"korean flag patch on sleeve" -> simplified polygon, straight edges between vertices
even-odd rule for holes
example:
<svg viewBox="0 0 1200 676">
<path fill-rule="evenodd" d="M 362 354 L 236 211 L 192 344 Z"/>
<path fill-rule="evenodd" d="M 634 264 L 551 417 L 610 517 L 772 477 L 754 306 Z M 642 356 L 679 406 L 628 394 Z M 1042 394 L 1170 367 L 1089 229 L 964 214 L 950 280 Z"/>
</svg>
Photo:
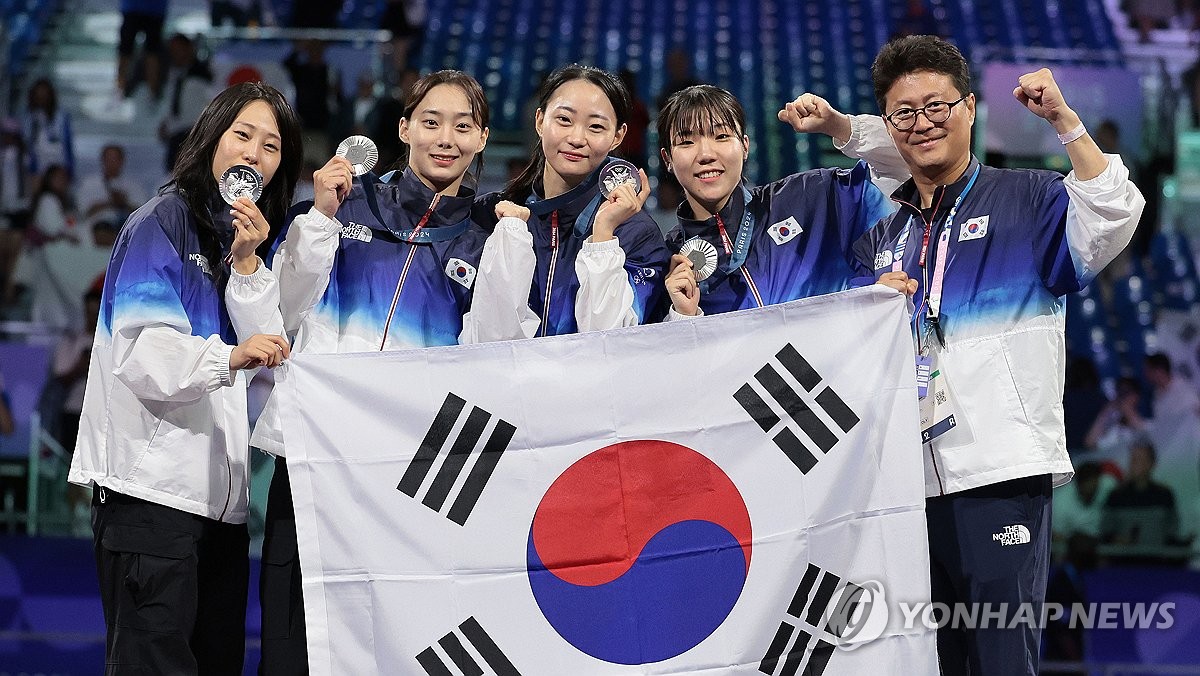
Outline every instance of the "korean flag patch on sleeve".
<svg viewBox="0 0 1200 676">
<path fill-rule="evenodd" d="M 795 218 L 789 216 L 788 218 L 772 225 L 768 228 L 768 233 L 777 246 L 790 241 L 803 232 L 802 228 Z"/>
<path fill-rule="evenodd" d="M 477 273 L 476 268 L 465 261 L 458 258 L 451 258 L 447 263 L 445 269 L 447 276 L 467 289 L 471 288 Z"/>
<path fill-rule="evenodd" d="M 958 242 L 983 238 L 987 233 L 989 216 L 986 215 L 970 219 L 961 224 Z"/>
</svg>

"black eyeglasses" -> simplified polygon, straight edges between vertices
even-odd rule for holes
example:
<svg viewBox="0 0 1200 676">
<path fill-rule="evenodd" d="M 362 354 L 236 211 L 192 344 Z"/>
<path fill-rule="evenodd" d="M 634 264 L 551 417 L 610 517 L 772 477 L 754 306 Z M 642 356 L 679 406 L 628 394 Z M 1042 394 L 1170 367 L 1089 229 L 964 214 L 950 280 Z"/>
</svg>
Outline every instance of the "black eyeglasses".
<svg viewBox="0 0 1200 676">
<path fill-rule="evenodd" d="M 914 128 L 918 114 L 924 114 L 931 124 L 940 124 L 945 122 L 949 119 L 953 107 L 966 99 L 970 93 L 953 102 L 934 101 L 919 108 L 900 108 L 885 117 L 898 131 L 908 131 Z"/>
</svg>

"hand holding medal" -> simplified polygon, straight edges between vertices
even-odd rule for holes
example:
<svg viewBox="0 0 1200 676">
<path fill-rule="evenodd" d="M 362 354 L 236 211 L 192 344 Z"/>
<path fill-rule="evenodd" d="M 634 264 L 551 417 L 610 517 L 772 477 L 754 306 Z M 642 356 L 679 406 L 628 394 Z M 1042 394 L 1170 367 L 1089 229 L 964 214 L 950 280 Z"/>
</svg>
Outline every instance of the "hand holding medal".
<svg viewBox="0 0 1200 676">
<path fill-rule="evenodd" d="M 239 164 L 230 167 L 223 173 L 218 185 L 220 194 L 226 203 L 232 205 L 240 198 L 244 196 L 255 202 L 261 197 L 264 184 L 263 176 L 253 167 Z"/>
<path fill-rule="evenodd" d="M 616 159 L 609 162 L 600 170 L 598 180 L 600 193 L 605 200 L 597 212 L 593 227 L 592 242 L 602 242 L 611 239 L 617 226 L 630 218 L 642 208 L 649 195 L 649 184 L 645 173 L 626 160 Z"/>
<path fill-rule="evenodd" d="M 378 161 L 379 155 L 376 144 L 368 137 L 360 135 L 353 135 L 343 140 L 338 146 L 335 152 L 336 156 L 344 158 L 350 163 L 353 176 L 358 177 L 371 171 Z"/>
</svg>

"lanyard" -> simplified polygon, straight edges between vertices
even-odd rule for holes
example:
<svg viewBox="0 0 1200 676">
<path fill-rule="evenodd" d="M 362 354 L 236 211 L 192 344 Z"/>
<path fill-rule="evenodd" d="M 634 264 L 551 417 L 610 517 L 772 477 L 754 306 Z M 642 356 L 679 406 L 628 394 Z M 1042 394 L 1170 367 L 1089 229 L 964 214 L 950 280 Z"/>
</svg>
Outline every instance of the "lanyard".
<svg viewBox="0 0 1200 676">
<path fill-rule="evenodd" d="M 923 303 L 927 309 L 925 315 L 927 332 L 935 332 L 944 345 L 944 336 L 939 320 L 946 263 L 950 238 L 957 213 L 966 196 L 974 185 L 980 172 L 980 166 L 977 166 L 964 189 L 957 197 L 948 214 L 938 239 L 938 244 L 934 253 L 936 260 L 932 281 L 928 280 L 927 257 L 932 227 L 932 223 L 926 223 L 922 240 L 922 247 L 918 261 L 922 274 L 922 286 L 927 289 Z M 906 251 L 913 219 L 910 215 L 895 247 L 891 271 L 903 271 L 903 257 Z M 918 313 L 914 313 L 914 322 L 919 314 L 920 307 Z M 918 342 L 920 347 L 920 334 L 918 334 Z"/>
<path fill-rule="evenodd" d="M 397 228 L 388 223 L 382 216 L 374 188 L 380 182 L 387 183 L 395 173 L 390 171 L 378 180 L 369 172 L 360 177 L 364 190 L 364 196 L 368 207 L 381 227 L 408 244 L 426 244 L 451 240 L 462 234 L 469 228 L 471 221 L 470 216 L 452 225 L 426 229 L 427 224 L 442 194 L 436 194 L 428 209 L 415 226 L 411 228 Z"/>
<path fill-rule="evenodd" d="M 743 213 L 736 241 L 731 246 L 729 239 L 719 215 L 717 217 L 718 227 L 727 253 L 730 257 L 725 269 L 726 275 L 743 266 L 748 256 L 751 238 L 755 225 L 754 218 L 750 208 L 750 202 L 752 198 L 750 191 L 742 184 L 741 188 L 743 197 Z"/>
<path fill-rule="evenodd" d="M 927 297 L 927 319 L 937 323 L 940 312 L 945 271 L 948 257 L 948 250 L 955 219 L 959 208 L 974 185 L 980 172 L 980 166 L 977 166 L 966 186 L 956 199 L 943 225 L 934 254 L 936 261 L 932 279 L 928 288 Z M 922 252 L 922 264 L 925 264 L 925 257 L 931 226 L 927 226 L 924 237 L 926 242 Z"/>
<path fill-rule="evenodd" d="M 751 239 L 755 226 L 755 220 L 750 208 L 750 203 L 752 196 L 748 189 L 742 184 L 743 212 L 736 240 L 731 242 L 720 214 L 715 215 L 719 236 L 728 258 L 727 263 L 719 268 L 720 277 L 715 274 L 700 283 L 701 292 L 707 294 L 713 284 L 736 271 L 743 266 L 748 257 Z"/>
</svg>

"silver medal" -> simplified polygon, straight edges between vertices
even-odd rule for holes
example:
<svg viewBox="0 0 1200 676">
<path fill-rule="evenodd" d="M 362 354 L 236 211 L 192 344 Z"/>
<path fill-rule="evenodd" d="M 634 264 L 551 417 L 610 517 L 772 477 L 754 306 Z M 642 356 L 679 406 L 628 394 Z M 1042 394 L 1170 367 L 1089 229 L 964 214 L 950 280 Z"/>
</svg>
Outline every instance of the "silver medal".
<svg viewBox="0 0 1200 676">
<path fill-rule="evenodd" d="M 235 165 L 228 168 L 223 174 L 219 183 L 219 190 L 223 199 L 232 206 L 240 197 L 245 196 L 256 202 L 261 197 L 263 189 L 263 177 L 256 169 L 247 165 Z"/>
<path fill-rule="evenodd" d="M 698 237 L 694 237 L 684 242 L 678 253 L 685 256 L 692 262 L 694 271 L 697 281 L 703 281 L 716 271 L 718 260 L 718 253 L 714 245 L 707 241 Z"/>
<path fill-rule="evenodd" d="M 609 163 L 600 171 L 599 180 L 599 188 L 602 195 L 605 199 L 620 186 L 626 184 L 631 184 L 634 188 L 635 193 L 642 191 L 638 170 L 632 163 L 620 159 L 616 159 Z"/>
<path fill-rule="evenodd" d="M 368 137 L 360 135 L 353 135 L 343 140 L 337 148 L 335 154 L 346 159 L 351 163 L 354 176 L 360 176 L 372 170 L 378 161 L 379 155 L 376 144 Z"/>
</svg>

